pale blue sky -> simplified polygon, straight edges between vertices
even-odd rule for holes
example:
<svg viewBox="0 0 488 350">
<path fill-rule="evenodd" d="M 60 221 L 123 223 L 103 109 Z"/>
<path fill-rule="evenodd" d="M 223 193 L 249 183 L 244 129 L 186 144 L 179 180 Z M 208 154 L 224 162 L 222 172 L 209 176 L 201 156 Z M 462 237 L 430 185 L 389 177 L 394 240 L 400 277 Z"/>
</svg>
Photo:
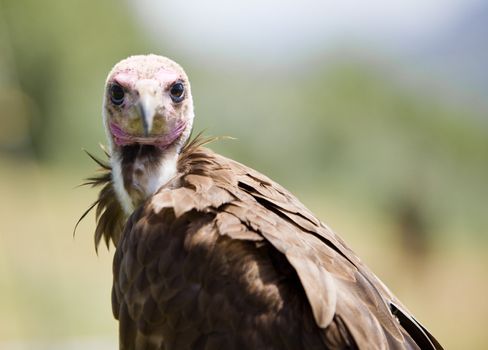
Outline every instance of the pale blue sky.
<svg viewBox="0 0 488 350">
<path fill-rule="evenodd" d="M 217 0 L 187 0 L 178 2 L 153 0 L 132 0 L 130 3 L 140 23 L 150 35 L 156 46 L 159 40 L 165 48 L 178 51 L 185 55 L 197 57 L 206 61 L 220 57 L 224 59 L 243 60 L 259 57 L 263 63 L 278 61 L 292 62 L 324 50 L 352 42 L 359 46 L 397 50 L 411 46 L 420 45 L 452 25 L 469 7 L 475 5 L 480 0 L 339 0 L 303 0 L 299 1 L 281 0 L 245 0 L 239 1 Z"/>
</svg>

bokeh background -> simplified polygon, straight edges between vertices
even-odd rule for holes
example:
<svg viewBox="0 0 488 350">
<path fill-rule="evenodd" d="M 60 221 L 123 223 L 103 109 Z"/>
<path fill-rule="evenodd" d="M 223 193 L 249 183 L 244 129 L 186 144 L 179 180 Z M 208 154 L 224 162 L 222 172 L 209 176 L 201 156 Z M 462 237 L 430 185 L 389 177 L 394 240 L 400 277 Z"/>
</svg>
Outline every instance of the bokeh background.
<svg viewBox="0 0 488 350">
<path fill-rule="evenodd" d="M 197 114 L 195 130 L 238 138 L 213 144 L 211 148 L 264 172 L 292 191 L 324 221 L 334 228 L 448 349 L 480 349 L 488 347 L 488 246 L 488 2 L 481 0 L 325 1 L 301 0 L 226 1 L 222 0 L 171 2 L 156 1 L 74 0 L 70 1 L 0 0 L 0 349 L 115 349 L 117 334 L 110 307 L 111 263 L 113 248 L 95 254 L 93 242 L 94 216 L 88 215 L 73 238 L 73 228 L 80 215 L 96 197 L 96 190 L 75 187 L 97 167 L 82 151 L 83 147 L 102 156 L 98 144 L 105 141 L 100 117 L 104 78 L 115 62 L 131 54 L 153 52 L 171 57 L 183 65 L 191 79 Z"/>
</svg>

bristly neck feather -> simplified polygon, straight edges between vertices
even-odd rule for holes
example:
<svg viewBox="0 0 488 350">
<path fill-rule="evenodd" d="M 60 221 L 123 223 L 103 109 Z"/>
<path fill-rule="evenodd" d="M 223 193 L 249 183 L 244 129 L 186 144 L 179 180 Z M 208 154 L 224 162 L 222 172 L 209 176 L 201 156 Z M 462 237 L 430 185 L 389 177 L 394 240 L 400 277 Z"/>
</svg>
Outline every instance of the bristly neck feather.
<svg viewBox="0 0 488 350">
<path fill-rule="evenodd" d="M 112 171 L 112 178 L 114 189 L 118 199 L 126 214 L 129 215 L 141 204 L 155 193 L 175 176 L 177 172 L 177 162 L 180 148 L 175 145 L 163 150 L 157 147 L 149 145 L 141 145 L 137 144 L 128 146 L 114 147 L 111 159 Z"/>
<path fill-rule="evenodd" d="M 101 167 L 100 172 L 95 176 L 89 177 L 84 184 L 95 187 L 102 186 L 97 199 L 81 216 L 75 226 L 75 232 L 78 225 L 92 209 L 96 208 L 97 216 L 97 222 L 95 234 L 95 246 L 97 250 L 99 245 L 103 239 L 108 247 L 111 240 L 116 247 L 121 236 L 123 228 L 127 220 L 127 216 L 133 213 L 134 205 L 130 196 L 125 188 L 122 173 L 122 161 L 121 153 L 111 145 L 111 151 L 102 147 L 111 164 L 109 164 L 87 152 L 90 157 Z M 186 138 L 185 144 L 176 145 L 176 150 L 172 153 L 177 160 L 172 163 L 177 163 L 178 171 L 189 172 L 188 161 L 192 154 L 196 153 L 200 147 L 219 139 L 218 137 L 203 137 L 201 132 L 193 138 Z M 159 164 L 160 168 L 172 162 L 168 160 L 162 160 Z M 168 173 L 162 172 L 167 175 L 162 178 L 161 183 L 166 182 L 164 178 L 169 177 Z M 171 169 L 171 166 L 166 169 Z M 165 156 L 168 157 L 170 153 Z"/>
</svg>

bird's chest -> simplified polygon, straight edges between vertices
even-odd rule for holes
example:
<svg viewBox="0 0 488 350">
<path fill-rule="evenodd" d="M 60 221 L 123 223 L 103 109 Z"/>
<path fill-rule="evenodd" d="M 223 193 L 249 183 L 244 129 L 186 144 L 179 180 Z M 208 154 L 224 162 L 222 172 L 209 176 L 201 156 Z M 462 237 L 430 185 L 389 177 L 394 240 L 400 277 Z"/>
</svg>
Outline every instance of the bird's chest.
<svg viewBox="0 0 488 350">
<path fill-rule="evenodd" d="M 118 192 L 119 199 L 125 199 L 128 203 L 127 207 L 129 212 L 136 208 L 155 193 L 160 188 L 166 184 L 176 173 L 176 155 L 172 154 L 163 154 L 160 150 L 146 146 L 138 147 L 125 147 L 122 152 L 118 166 L 114 167 L 114 179 L 116 191 Z M 117 169 L 120 169 L 120 174 L 117 176 Z"/>
<path fill-rule="evenodd" d="M 155 192 L 158 188 L 159 184 L 157 170 L 153 164 L 148 163 L 148 159 L 137 159 L 131 166 L 126 173 L 124 179 L 124 186 L 130 197 L 132 198 L 134 206 L 136 206 Z"/>
</svg>

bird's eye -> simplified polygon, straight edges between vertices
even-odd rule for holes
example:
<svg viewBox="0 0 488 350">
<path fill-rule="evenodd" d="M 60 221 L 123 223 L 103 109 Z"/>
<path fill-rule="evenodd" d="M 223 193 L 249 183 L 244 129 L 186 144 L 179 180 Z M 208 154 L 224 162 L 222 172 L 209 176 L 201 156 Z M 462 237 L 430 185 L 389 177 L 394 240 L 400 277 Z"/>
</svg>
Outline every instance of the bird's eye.
<svg viewBox="0 0 488 350">
<path fill-rule="evenodd" d="M 173 102 L 177 103 L 182 101 L 184 99 L 184 95 L 185 89 L 183 83 L 179 82 L 175 82 L 177 83 L 173 84 L 170 90 L 170 95 L 173 101 Z"/>
<path fill-rule="evenodd" d="M 110 96 L 111 102 L 115 105 L 120 105 L 122 104 L 124 100 L 125 92 L 123 88 L 118 84 L 113 84 L 110 88 Z"/>
</svg>

